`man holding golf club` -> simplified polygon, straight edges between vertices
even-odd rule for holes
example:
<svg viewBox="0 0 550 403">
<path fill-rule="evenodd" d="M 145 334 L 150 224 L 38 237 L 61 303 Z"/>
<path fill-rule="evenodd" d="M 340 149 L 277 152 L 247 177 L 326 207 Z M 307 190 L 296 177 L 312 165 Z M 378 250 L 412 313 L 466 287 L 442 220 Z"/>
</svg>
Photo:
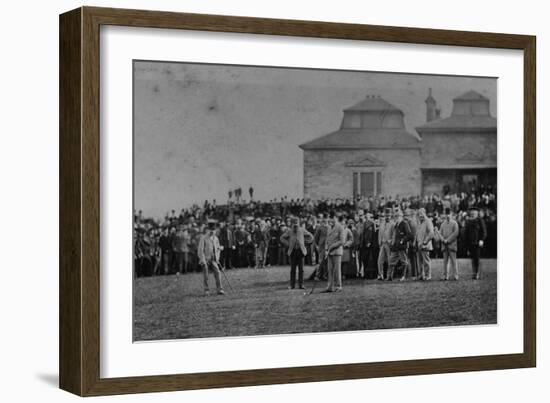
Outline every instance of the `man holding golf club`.
<svg viewBox="0 0 550 403">
<path fill-rule="evenodd" d="M 221 295 L 225 294 L 221 283 L 220 270 L 218 262 L 220 255 L 220 244 L 218 238 L 215 233 L 216 226 L 214 222 L 208 222 L 208 229 L 205 234 L 202 235 L 199 242 L 197 253 L 199 261 L 203 271 L 203 276 L 204 294 L 209 295 L 209 289 L 208 278 L 209 270 L 211 270 L 215 279 L 217 294 Z"/>
<path fill-rule="evenodd" d="M 289 257 L 291 269 L 290 274 L 290 282 L 289 289 L 294 289 L 296 281 L 296 271 L 298 271 L 298 289 L 305 289 L 303 282 L 303 272 L 304 258 L 307 254 L 306 244 L 309 244 L 313 242 L 313 235 L 301 226 L 298 218 L 292 218 L 292 227 L 285 232 L 280 238 L 280 242 L 287 248 L 287 253 Z"/>
<path fill-rule="evenodd" d="M 328 268 L 328 278 L 327 287 L 324 292 L 338 292 L 342 291 L 341 261 L 343 253 L 343 247 L 346 241 L 346 232 L 343 224 L 344 216 L 340 216 L 336 217 L 331 217 L 329 221 L 330 229 L 328 233 L 326 244 L 327 244 Z"/>
</svg>

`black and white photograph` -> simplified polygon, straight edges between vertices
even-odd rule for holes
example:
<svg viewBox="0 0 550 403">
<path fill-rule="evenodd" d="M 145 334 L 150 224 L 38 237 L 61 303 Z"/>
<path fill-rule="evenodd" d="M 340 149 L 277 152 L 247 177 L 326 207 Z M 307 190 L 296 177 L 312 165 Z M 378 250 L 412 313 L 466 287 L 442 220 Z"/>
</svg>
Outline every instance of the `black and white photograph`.
<svg viewBox="0 0 550 403">
<path fill-rule="evenodd" d="M 144 341 L 402 329 L 497 325 L 497 78 L 385 72 L 133 60 L 133 340 Z"/>
</svg>

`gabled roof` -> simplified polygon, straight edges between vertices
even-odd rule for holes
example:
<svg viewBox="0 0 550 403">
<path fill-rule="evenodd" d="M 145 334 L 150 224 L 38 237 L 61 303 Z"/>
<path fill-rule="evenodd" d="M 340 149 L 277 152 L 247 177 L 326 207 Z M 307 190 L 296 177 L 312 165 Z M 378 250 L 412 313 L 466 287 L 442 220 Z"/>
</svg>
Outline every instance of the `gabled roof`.
<svg viewBox="0 0 550 403">
<path fill-rule="evenodd" d="M 383 161 L 371 155 L 367 155 L 367 156 L 362 158 L 355 161 L 350 162 L 345 165 L 348 167 L 377 167 L 386 166 L 387 164 Z"/>
<path fill-rule="evenodd" d="M 344 109 L 344 112 L 362 111 L 377 112 L 395 112 L 402 113 L 402 111 L 396 107 L 385 100 L 379 97 L 370 96 L 357 103 L 350 107 Z"/>
<path fill-rule="evenodd" d="M 420 141 L 415 137 L 404 129 L 393 129 L 381 128 L 379 129 L 341 129 L 300 145 L 299 147 L 305 150 L 318 149 L 341 149 L 396 148 L 420 148 Z"/>
</svg>

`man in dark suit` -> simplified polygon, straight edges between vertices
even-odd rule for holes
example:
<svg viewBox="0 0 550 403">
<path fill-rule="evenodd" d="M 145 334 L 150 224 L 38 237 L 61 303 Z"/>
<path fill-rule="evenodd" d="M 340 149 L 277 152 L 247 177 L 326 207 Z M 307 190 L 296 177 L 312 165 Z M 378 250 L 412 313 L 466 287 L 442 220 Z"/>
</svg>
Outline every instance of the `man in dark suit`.
<svg viewBox="0 0 550 403">
<path fill-rule="evenodd" d="M 224 269 L 232 269 L 233 267 L 232 261 L 233 257 L 233 253 L 235 246 L 234 238 L 232 229 L 228 226 L 225 222 L 221 221 L 219 231 L 219 240 L 221 252 L 220 263 Z"/>
<path fill-rule="evenodd" d="M 248 266 L 246 253 L 248 232 L 244 228 L 243 224 L 237 224 L 236 229 L 234 233 L 234 239 L 236 248 L 237 260 L 237 267 L 244 267 Z"/>
<path fill-rule="evenodd" d="M 361 223 L 361 227 L 359 237 L 359 256 L 360 266 L 362 266 L 362 271 L 363 277 L 368 278 L 369 276 L 368 271 L 369 273 L 368 267 L 370 259 L 372 255 L 372 248 L 376 240 L 375 233 L 375 226 L 370 213 L 367 213 L 365 218 L 362 218 L 363 222 Z"/>
<path fill-rule="evenodd" d="M 405 273 L 408 269 L 409 263 L 406 251 L 409 241 L 412 240 L 411 230 L 408 224 L 403 218 L 403 212 L 399 209 L 395 214 L 396 218 L 396 222 L 392 233 L 393 237 L 390 246 L 390 257 L 388 267 L 388 271 L 386 279 L 388 281 L 392 281 L 394 272 L 397 265 L 401 264 L 404 266 L 403 270 Z"/>
<path fill-rule="evenodd" d="M 290 285 L 289 289 L 294 289 L 296 280 L 296 271 L 298 268 L 298 283 L 299 289 L 304 289 L 303 282 L 303 272 L 304 258 L 307 254 L 306 244 L 313 242 L 313 235 L 302 227 L 300 227 L 298 218 L 294 218 L 292 222 L 292 227 L 283 234 L 280 239 L 281 243 L 287 248 L 287 253 L 290 259 L 290 264 L 291 268 L 290 275 Z"/>
<path fill-rule="evenodd" d="M 328 232 L 328 225 L 326 217 L 322 216 L 318 226 L 317 226 L 315 231 L 313 243 L 318 255 L 318 265 L 316 269 L 311 275 L 309 279 L 313 279 L 316 277 L 319 279 L 326 279 L 327 275 L 327 257 L 326 252 L 327 246 L 326 244 Z"/>
<path fill-rule="evenodd" d="M 467 250 L 472 262 L 472 278 L 475 280 L 479 280 L 481 275 L 480 260 L 480 251 L 484 244 L 487 234 L 485 223 L 479 216 L 479 211 L 475 206 L 469 209 L 469 216 L 466 222 L 465 231 L 465 239 Z"/>
<path fill-rule="evenodd" d="M 414 281 L 419 277 L 418 262 L 418 246 L 416 240 L 416 235 L 418 223 L 413 210 L 409 208 L 405 213 L 405 220 L 409 226 L 411 233 L 412 238 L 408 246 L 407 253 L 409 260 L 409 274 Z M 406 281 L 405 280 L 407 276 L 407 272 L 403 271 L 402 281 Z"/>
</svg>

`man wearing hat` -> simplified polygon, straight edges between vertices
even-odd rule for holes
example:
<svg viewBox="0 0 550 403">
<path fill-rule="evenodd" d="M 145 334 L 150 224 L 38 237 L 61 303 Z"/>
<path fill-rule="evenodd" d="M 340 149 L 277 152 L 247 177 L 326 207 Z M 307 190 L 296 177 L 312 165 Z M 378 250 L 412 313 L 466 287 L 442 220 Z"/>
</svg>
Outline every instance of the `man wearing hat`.
<svg viewBox="0 0 550 403">
<path fill-rule="evenodd" d="M 319 224 L 316 228 L 314 236 L 314 246 L 317 252 L 318 256 L 318 265 L 315 271 L 311 275 L 310 279 L 314 279 L 316 275 L 317 279 L 326 279 L 327 275 L 327 260 L 326 250 L 327 246 L 326 244 L 328 232 L 328 226 L 326 217 L 320 213 Z"/>
<path fill-rule="evenodd" d="M 208 274 L 211 269 L 215 279 L 217 294 L 222 295 L 224 294 L 221 282 L 219 263 L 218 265 L 220 254 L 220 244 L 215 232 L 216 227 L 214 222 L 208 222 L 208 229 L 204 235 L 202 235 L 199 241 L 197 252 L 199 263 L 203 271 L 203 282 L 205 295 L 209 294 Z"/>
<path fill-rule="evenodd" d="M 324 292 L 338 292 L 342 290 L 341 259 L 342 261 L 343 248 L 346 241 L 346 232 L 343 223 L 344 219 L 342 215 L 337 217 L 331 217 L 329 221 L 330 229 L 327 236 L 327 245 L 328 265 L 328 275 L 327 288 Z"/>
<path fill-rule="evenodd" d="M 467 251 L 470 256 L 472 264 L 472 270 L 473 272 L 472 277 L 475 281 L 480 279 L 480 250 L 483 246 L 487 235 L 486 227 L 484 221 L 479 216 L 479 211 L 475 206 L 469 209 L 469 216 L 466 222 L 465 231 L 465 239 Z"/>
<path fill-rule="evenodd" d="M 407 273 L 409 264 L 407 253 L 408 242 L 412 239 L 410 228 L 406 221 L 404 221 L 404 216 L 402 210 L 397 210 L 395 213 L 396 220 L 392 233 L 392 237 L 390 249 L 390 257 L 388 267 L 388 271 L 386 279 L 388 281 L 392 281 L 395 269 L 400 263 L 403 267 L 403 273 Z"/>
<path fill-rule="evenodd" d="M 457 241 L 459 233 L 459 227 L 457 222 L 451 217 L 451 210 L 448 206 L 444 211 L 444 220 L 441 224 L 439 232 L 440 234 L 443 252 L 443 280 L 449 280 L 449 275 L 448 264 L 450 259 L 451 270 L 454 280 L 458 280 L 459 276 L 458 273 L 457 256 Z"/>
<path fill-rule="evenodd" d="M 407 255 L 409 260 L 409 274 L 414 281 L 418 276 L 419 278 L 418 261 L 417 257 L 418 247 L 416 241 L 416 235 L 418 223 L 416 218 L 415 213 L 411 208 L 407 208 L 405 212 L 405 216 L 404 218 L 408 225 L 411 231 L 411 240 L 408 247 L 407 251 Z M 405 281 L 407 274 L 404 270 L 401 281 Z"/>
<path fill-rule="evenodd" d="M 417 227 L 416 242 L 418 249 L 418 262 L 419 266 L 420 280 L 424 280 L 428 281 L 431 280 L 431 269 L 430 252 L 433 248 L 432 242 L 434 235 L 434 229 L 432 220 L 427 217 L 426 210 L 423 208 L 419 208 L 418 215 L 419 222 Z"/>
<path fill-rule="evenodd" d="M 374 223 L 372 219 L 372 213 L 367 212 L 365 216 L 360 216 L 360 225 L 358 245 L 359 249 L 359 260 L 360 269 L 362 276 L 367 278 L 368 266 L 372 252 L 373 245 L 376 242 L 375 237 L 375 227 Z"/>
<path fill-rule="evenodd" d="M 379 225 L 378 241 L 379 245 L 379 252 L 377 264 L 378 264 L 378 275 L 377 280 L 384 280 L 384 263 L 389 265 L 390 253 L 390 245 L 392 241 L 394 224 L 391 220 L 391 208 L 385 208 L 384 212 L 382 215 Z"/>
<path fill-rule="evenodd" d="M 184 225 L 179 225 L 177 231 L 172 239 L 173 254 L 175 258 L 176 266 L 177 270 L 176 273 L 179 274 L 187 273 L 189 266 L 190 238 L 189 233 L 187 229 Z"/>
<path fill-rule="evenodd" d="M 298 269 L 298 285 L 299 289 L 304 289 L 303 280 L 303 272 L 304 258 L 307 254 L 306 244 L 313 242 L 313 235 L 302 226 L 299 225 L 299 218 L 292 218 L 292 226 L 281 235 L 280 241 L 287 249 L 287 254 L 290 260 L 290 284 L 289 289 L 294 289 L 296 281 L 296 272 Z"/>
</svg>

